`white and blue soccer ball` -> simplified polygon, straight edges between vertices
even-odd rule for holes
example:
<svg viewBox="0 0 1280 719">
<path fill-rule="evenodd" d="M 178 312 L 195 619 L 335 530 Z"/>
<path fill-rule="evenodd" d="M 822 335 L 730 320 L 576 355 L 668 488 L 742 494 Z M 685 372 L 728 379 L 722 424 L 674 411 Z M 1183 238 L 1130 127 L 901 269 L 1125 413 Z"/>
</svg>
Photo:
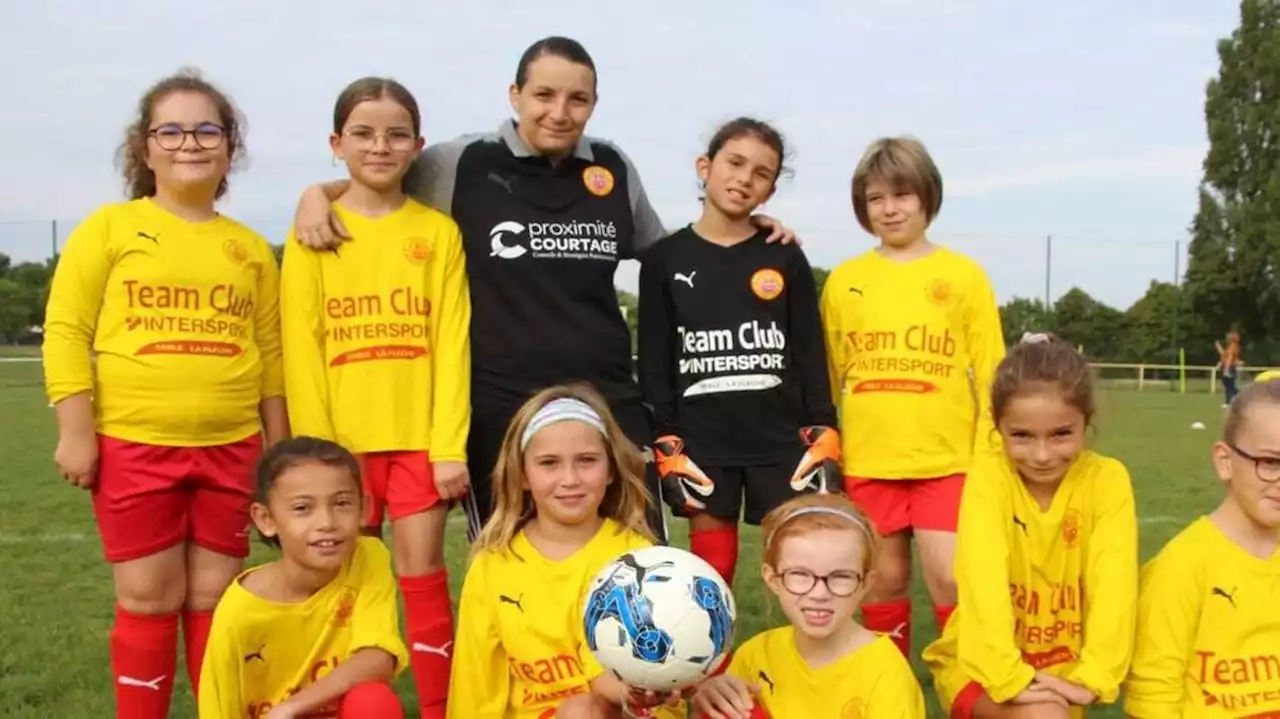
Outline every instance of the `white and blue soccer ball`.
<svg viewBox="0 0 1280 719">
<path fill-rule="evenodd" d="M 630 686 L 657 691 L 670 691 L 692 686 L 720 667 L 732 647 L 736 620 L 736 608 L 732 592 L 724 580 L 706 561 L 687 551 L 669 546 L 653 546 L 625 553 L 605 566 L 593 579 L 586 599 L 583 620 L 587 645 L 602 667 Z"/>
</svg>

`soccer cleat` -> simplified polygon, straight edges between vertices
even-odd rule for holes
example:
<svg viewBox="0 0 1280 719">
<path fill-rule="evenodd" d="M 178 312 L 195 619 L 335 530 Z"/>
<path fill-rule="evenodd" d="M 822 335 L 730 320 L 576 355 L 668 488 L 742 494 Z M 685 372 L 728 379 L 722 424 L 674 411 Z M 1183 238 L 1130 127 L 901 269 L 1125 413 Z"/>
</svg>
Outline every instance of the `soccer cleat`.
<svg viewBox="0 0 1280 719">
<path fill-rule="evenodd" d="M 656 466 L 662 481 L 664 499 L 678 512 L 693 513 L 705 510 L 706 504 L 699 499 L 710 496 L 714 489 L 714 483 L 684 452 L 684 444 L 682 439 L 675 435 L 665 435 L 654 441 L 653 448 Z"/>
<path fill-rule="evenodd" d="M 791 478 L 790 485 L 793 491 L 819 493 L 844 493 L 841 459 L 841 442 L 839 432 L 832 427 L 820 426 L 808 426 L 800 429 L 801 440 L 807 448 Z"/>
</svg>

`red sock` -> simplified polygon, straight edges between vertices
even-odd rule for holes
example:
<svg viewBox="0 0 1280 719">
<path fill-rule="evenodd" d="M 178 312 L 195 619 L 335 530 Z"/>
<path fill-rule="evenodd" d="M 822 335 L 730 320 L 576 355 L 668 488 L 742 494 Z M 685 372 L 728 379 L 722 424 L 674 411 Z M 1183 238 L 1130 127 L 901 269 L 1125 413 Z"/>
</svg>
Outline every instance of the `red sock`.
<svg viewBox="0 0 1280 719">
<path fill-rule="evenodd" d="M 690 533 L 690 546 L 693 553 L 707 562 L 720 574 L 727 584 L 732 586 L 738 557 L 738 535 L 737 526 L 722 529 L 694 531 Z"/>
<path fill-rule="evenodd" d="M 213 615 L 213 611 L 197 611 L 187 610 L 182 614 L 185 661 L 188 674 L 192 689 L 192 694 L 198 696 L 199 677 L 206 645 L 208 641 Z"/>
<path fill-rule="evenodd" d="M 955 609 L 955 605 L 935 605 L 934 608 L 935 617 L 939 634 L 943 632 L 951 616 Z"/>
<path fill-rule="evenodd" d="M 876 632 L 889 635 L 905 657 L 911 657 L 911 621 L 912 605 L 910 599 L 904 598 L 873 604 L 865 604 L 861 606 L 865 628 Z"/>
<path fill-rule="evenodd" d="M 110 635 L 110 650 L 112 670 L 115 681 L 116 719 L 166 719 L 169 714 L 176 661 L 179 618 L 177 614 L 155 615 L 135 614 L 117 606 L 115 623 Z"/>
<path fill-rule="evenodd" d="M 453 619 L 447 581 L 447 572 L 443 570 L 431 574 L 414 577 L 402 577 L 398 580 L 404 597 L 411 664 L 418 692 L 421 719 L 444 719 L 446 715 L 446 702 L 452 662 Z"/>
<path fill-rule="evenodd" d="M 371 717 L 391 719 L 403 719 L 404 711 L 398 696 L 389 684 L 380 682 L 366 682 L 355 686 L 344 695 L 340 704 L 338 719 L 365 719 Z"/>
</svg>

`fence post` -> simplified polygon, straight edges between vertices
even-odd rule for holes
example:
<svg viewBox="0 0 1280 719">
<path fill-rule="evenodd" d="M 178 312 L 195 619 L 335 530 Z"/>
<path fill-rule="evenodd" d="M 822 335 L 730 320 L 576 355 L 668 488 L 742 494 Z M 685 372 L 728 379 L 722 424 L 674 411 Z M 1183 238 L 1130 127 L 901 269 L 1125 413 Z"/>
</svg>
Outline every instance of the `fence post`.
<svg viewBox="0 0 1280 719">
<path fill-rule="evenodd" d="M 1141 364 L 1138 367 L 1138 390 L 1141 391 L 1143 390 L 1145 382 L 1145 365 Z"/>
</svg>

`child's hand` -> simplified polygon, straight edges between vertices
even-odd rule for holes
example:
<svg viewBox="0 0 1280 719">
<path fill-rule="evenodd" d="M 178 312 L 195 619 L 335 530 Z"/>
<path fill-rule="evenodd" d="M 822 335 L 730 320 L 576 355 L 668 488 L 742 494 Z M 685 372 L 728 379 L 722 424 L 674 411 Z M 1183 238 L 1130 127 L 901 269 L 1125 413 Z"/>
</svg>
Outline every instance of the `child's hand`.
<svg viewBox="0 0 1280 719">
<path fill-rule="evenodd" d="M 446 501 L 460 499 L 468 492 L 470 485 L 468 468 L 464 462 L 450 461 L 432 462 L 434 480 L 439 497 Z"/>
<path fill-rule="evenodd" d="M 673 706 L 694 693 L 694 688 L 687 688 L 683 690 L 660 692 L 627 686 L 627 704 L 643 708 L 650 708 L 664 705 Z"/>
<path fill-rule="evenodd" d="M 708 679 L 699 685 L 693 697 L 693 703 L 698 715 L 713 719 L 749 719 L 760 690 L 758 686 L 748 684 L 737 677 L 723 674 Z"/>
<path fill-rule="evenodd" d="M 1080 685 L 1043 672 L 1037 672 L 1033 685 L 1040 685 L 1060 695 L 1072 705 L 1087 706 L 1097 702 L 1097 695 L 1090 690 Z"/>
<path fill-rule="evenodd" d="M 1019 705 L 1040 704 L 1044 703 L 1055 704 L 1064 708 L 1068 708 L 1068 702 L 1061 694 L 1034 679 L 1029 686 L 1009 701 L 1008 704 Z"/>
<path fill-rule="evenodd" d="M 265 715 L 264 719 L 294 719 L 298 716 L 286 702 L 277 706 Z"/>
</svg>

